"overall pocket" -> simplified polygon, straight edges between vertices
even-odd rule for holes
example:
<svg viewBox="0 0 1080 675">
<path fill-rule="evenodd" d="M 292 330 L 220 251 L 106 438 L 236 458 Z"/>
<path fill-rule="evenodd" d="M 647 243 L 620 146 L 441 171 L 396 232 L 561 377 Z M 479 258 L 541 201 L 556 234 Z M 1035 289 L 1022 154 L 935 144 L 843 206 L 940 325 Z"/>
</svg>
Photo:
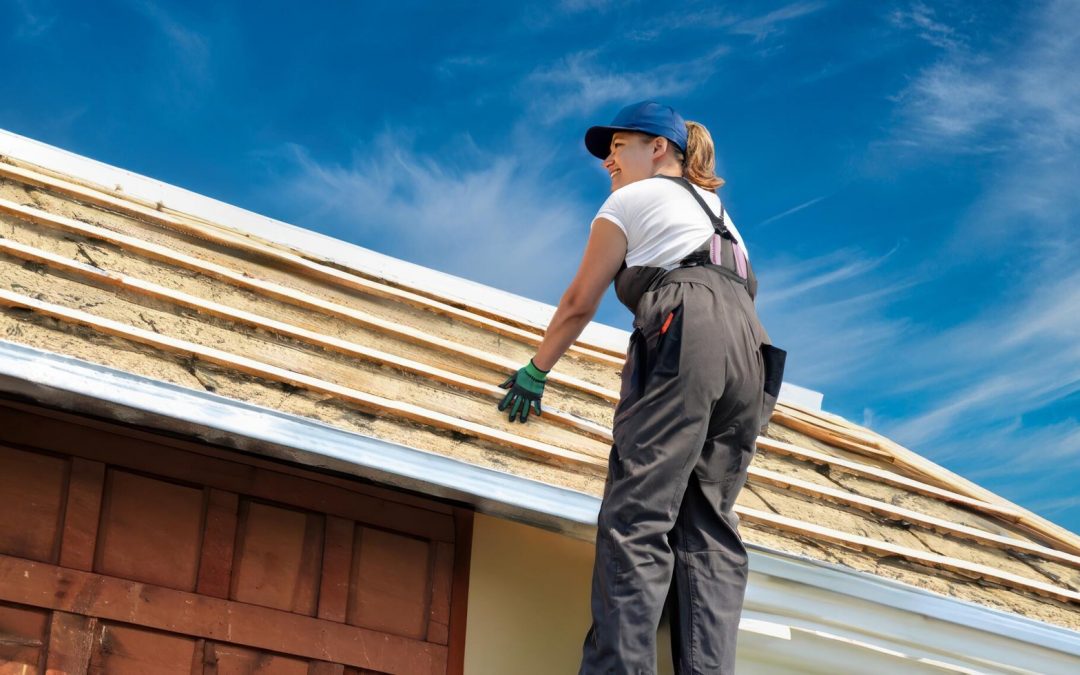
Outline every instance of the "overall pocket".
<svg viewBox="0 0 1080 675">
<path fill-rule="evenodd" d="M 681 358 L 684 314 L 684 305 L 680 303 L 666 315 L 658 331 L 655 353 L 655 364 L 650 375 L 663 376 L 678 376 Z"/>
</svg>

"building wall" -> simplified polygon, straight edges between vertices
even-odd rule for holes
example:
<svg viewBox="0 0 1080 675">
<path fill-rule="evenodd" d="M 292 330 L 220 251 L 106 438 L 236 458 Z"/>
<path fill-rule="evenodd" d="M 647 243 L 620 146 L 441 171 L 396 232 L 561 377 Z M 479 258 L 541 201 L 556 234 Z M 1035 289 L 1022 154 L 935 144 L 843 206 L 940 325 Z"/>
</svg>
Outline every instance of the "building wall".
<svg viewBox="0 0 1080 675">
<path fill-rule="evenodd" d="M 593 544 L 508 520 L 477 514 L 474 521 L 465 652 L 465 674 L 470 675 L 544 675 L 577 673 L 583 640 L 590 624 L 589 599 L 594 550 Z M 666 623 L 658 644 L 660 673 L 671 673 Z"/>
</svg>

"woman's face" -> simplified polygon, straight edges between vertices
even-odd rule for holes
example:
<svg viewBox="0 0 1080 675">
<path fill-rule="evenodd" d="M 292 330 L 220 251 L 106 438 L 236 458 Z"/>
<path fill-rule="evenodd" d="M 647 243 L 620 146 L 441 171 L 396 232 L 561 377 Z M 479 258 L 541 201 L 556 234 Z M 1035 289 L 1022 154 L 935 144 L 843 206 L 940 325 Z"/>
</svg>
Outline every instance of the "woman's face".
<svg viewBox="0 0 1080 675">
<path fill-rule="evenodd" d="M 611 180 L 611 191 L 613 192 L 623 186 L 650 177 L 654 174 L 654 161 L 657 150 L 653 139 L 643 134 L 632 132 L 616 132 L 611 140 L 610 153 L 603 163 L 604 168 L 609 172 Z"/>
</svg>

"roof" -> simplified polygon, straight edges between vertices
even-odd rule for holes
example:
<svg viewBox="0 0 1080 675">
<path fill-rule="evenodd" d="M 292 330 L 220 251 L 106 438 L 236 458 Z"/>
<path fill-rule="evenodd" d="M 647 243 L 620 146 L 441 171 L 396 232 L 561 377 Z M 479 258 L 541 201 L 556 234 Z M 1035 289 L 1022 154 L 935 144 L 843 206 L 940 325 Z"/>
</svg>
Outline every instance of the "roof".
<svg viewBox="0 0 1080 675">
<path fill-rule="evenodd" d="M 271 229 L 241 228 L 228 217 L 210 219 L 175 210 L 165 201 L 146 201 L 112 185 L 93 184 L 62 171 L 6 156 L 0 165 L 0 338 L 192 390 L 208 392 L 328 426 L 595 497 L 602 494 L 622 354 L 618 330 L 593 326 L 559 363 L 548 382 L 545 415 L 525 425 L 508 423 L 492 406 L 504 392 L 495 385 L 534 353 L 543 333 L 540 309 L 532 317 L 512 314 L 481 287 L 438 283 L 440 277 L 420 272 L 415 281 L 382 267 L 350 264 L 277 242 Z M 737 507 L 746 543 L 832 563 L 1080 631 L 1080 538 L 861 426 L 788 400 L 780 403 L 759 449 Z"/>
</svg>

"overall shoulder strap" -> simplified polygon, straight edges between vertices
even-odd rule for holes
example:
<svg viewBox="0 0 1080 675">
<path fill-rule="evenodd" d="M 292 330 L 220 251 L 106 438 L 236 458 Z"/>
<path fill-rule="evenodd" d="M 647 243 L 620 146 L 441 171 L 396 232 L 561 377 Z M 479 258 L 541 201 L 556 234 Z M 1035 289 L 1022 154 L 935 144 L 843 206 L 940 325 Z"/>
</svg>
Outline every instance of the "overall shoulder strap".
<svg viewBox="0 0 1080 675">
<path fill-rule="evenodd" d="M 668 179 L 684 187 L 694 198 L 710 219 L 716 233 L 721 236 L 732 241 L 736 241 L 734 236 L 728 229 L 724 223 L 724 207 L 721 201 L 721 212 L 719 216 L 714 214 L 690 181 L 684 177 L 666 176 L 668 175 L 659 174 L 653 177 Z"/>
</svg>

